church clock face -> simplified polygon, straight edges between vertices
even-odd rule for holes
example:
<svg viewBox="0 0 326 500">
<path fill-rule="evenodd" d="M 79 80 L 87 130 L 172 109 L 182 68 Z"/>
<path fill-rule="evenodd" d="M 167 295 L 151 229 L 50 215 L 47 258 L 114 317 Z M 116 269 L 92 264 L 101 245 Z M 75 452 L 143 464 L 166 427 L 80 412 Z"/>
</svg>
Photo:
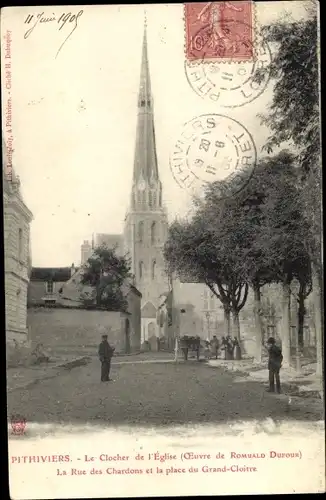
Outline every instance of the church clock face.
<svg viewBox="0 0 326 500">
<path fill-rule="evenodd" d="M 138 188 L 140 191 L 144 191 L 146 186 L 145 182 L 143 180 L 138 183 Z"/>
</svg>

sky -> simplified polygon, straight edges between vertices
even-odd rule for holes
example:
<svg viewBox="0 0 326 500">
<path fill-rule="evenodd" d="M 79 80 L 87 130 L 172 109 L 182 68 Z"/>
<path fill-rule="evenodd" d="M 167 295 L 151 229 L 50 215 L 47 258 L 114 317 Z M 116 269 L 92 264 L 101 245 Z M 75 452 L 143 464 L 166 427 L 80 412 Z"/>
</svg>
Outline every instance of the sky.
<svg viewBox="0 0 326 500">
<path fill-rule="evenodd" d="M 32 265 L 39 267 L 67 266 L 80 263 L 80 245 L 94 233 L 122 233 L 124 217 L 128 208 L 132 177 L 137 115 L 137 104 L 145 7 L 141 5 L 122 6 L 20 7 L 5 9 L 2 13 L 2 32 L 10 29 L 12 40 L 12 62 L 13 164 L 16 172 L 20 177 L 23 197 L 34 217 L 31 227 Z M 182 4 L 146 5 L 148 50 L 152 87 L 159 173 L 163 184 L 163 197 L 171 221 L 177 215 L 184 215 L 190 209 L 191 199 L 188 193 L 177 185 L 171 173 L 169 159 L 185 123 L 200 115 L 212 113 L 223 113 L 243 123 L 253 136 L 259 154 L 269 131 L 261 126 L 256 114 L 266 111 L 272 95 L 271 85 L 254 101 L 242 107 L 227 109 L 199 97 L 189 85 L 184 68 L 184 24 Z M 258 25 L 269 24 L 287 10 L 296 20 L 305 15 L 304 2 L 298 1 L 259 2 L 256 6 L 256 21 Z M 61 30 L 57 21 L 38 23 L 28 37 L 23 37 L 32 24 L 24 22 L 28 15 L 59 18 L 65 12 L 75 16 L 81 11 L 76 27 L 56 57 L 57 51 L 74 26 L 68 20 Z"/>
</svg>

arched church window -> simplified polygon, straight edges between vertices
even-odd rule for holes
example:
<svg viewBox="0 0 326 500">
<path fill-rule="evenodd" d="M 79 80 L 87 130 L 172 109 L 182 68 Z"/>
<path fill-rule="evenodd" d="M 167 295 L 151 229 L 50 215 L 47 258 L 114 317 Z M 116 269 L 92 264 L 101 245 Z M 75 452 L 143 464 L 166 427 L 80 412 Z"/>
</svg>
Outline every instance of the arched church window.
<svg viewBox="0 0 326 500">
<path fill-rule="evenodd" d="M 144 270 L 144 265 L 142 261 L 140 261 L 139 264 L 139 278 L 142 279 Z"/>
<path fill-rule="evenodd" d="M 152 265 L 152 279 L 155 279 L 156 273 L 156 262 L 157 261 L 153 260 Z"/>
<path fill-rule="evenodd" d="M 156 238 L 156 222 L 153 222 L 151 225 L 151 244 L 155 244 Z"/>
<path fill-rule="evenodd" d="M 140 242 L 143 242 L 144 238 L 144 223 L 142 220 L 140 223 L 139 221 L 138 232 L 138 237 Z"/>
<path fill-rule="evenodd" d="M 146 193 L 144 190 L 141 194 L 142 198 L 142 203 L 144 207 L 146 204 Z"/>
<path fill-rule="evenodd" d="M 153 206 L 153 202 L 152 191 L 149 191 L 149 206 L 151 207 Z"/>
<path fill-rule="evenodd" d="M 144 107 L 145 105 L 145 100 L 141 100 L 141 106 Z"/>
<path fill-rule="evenodd" d="M 157 205 L 157 195 L 155 191 L 153 193 L 153 207 L 156 207 Z"/>
</svg>

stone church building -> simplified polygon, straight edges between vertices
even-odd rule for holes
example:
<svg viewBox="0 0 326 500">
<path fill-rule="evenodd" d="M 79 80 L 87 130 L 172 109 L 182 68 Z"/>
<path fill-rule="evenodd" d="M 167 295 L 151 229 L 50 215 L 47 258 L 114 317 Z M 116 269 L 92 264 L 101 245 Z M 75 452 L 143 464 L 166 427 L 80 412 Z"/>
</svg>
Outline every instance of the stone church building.
<svg viewBox="0 0 326 500">
<path fill-rule="evenodd" d="M 163 249 L 168 233 L 168 217 L 163 202 L 163 190 L 158 167 L 154 119 L 154 109 L 148 58 L 146 25 L 143 38 L 138 99 L 138 113 L 132 183 L 128 210 L 126 215 L 123 235 L 98 234 L 92 241 L 85 240 L 81 246 L 81 266 L 91 256 L 93 248 L 103 243 L 110 247 L 116 245 L 118 255 L 127 255 L 131 261 L 131 270 L 134 276 L 134 286 L 142 293 L 141 310 L 141 342 L 149 341 L 153 350 L 157 347 L 156 338 L 169 336 L 168 343 L 172 347 L 175 335 L 187 333 L 189 335 L 200 334 L 202 338 L 210 338 L 216 334 L 223 319 L 220 303 L 209 296 L 207 287 L 201 283 L 183 283 L 178 280 L 170 281 L 165 271 Z M 175 314 L 173 328 L 166 328 L 159 319 L 167 296 L 171 297 L 171 288 L 173 288 L 174 310 L 178 311 L 185 310 L 186 314 Z"/>
<path fill-rule="evenodd" d="M 155 136 L 153 100 L 152 94 L 148 60 L 146 27 L 145 27 L 142 50 L 142 56 L 139 91 L 138 96 L 138 114 L 132 185 L 131 190 L 129 209 L 125 219 L 124 238 L 125 251 L 131 259 L 131 270 L 135 278 L 135 285 L 142 293 L 141 327 L 143 341 L 159 336 L 157 320 L 157 314 L 161 295 L 169 291 L 168 279 L 164 270 L 163 247 L 167 237 L 168 223 L 167 214 L 163 206 L 162 195 L 162 184 L 159 177 Z"/>
<path fill-rule="evenodd" d="M 169 291 L 168 278 L 164 270 L 163 247 L 167 237 L 168 221 L 162 198 L 162 185 L 159 175 L 156 148 L 153 105 L 147 48 L 147 34 L 145 25 L 143 40 L 139 90 L 138 95 L 138 113 L 132 184 L 129 205 L 125 219 L 125 223 L 123 235 L 110 235 L 101 234 L 96 236 L 96 241 L 91 243 L 86 239 L 81 247 L 81 264 L 83 265 L 92 252 L 92 248 L 103 243 L 111 247 L 113 242 L 117 248 L 117 253 L 127 255 L 131 261 L 131 271 L 134 276 L 134 285 L 141 293 L 141 334 L 142 342 L 160 337 L 159 327 L 157 319 L 159 305 L 161 301 L 161 296 Z"/>
</svg>

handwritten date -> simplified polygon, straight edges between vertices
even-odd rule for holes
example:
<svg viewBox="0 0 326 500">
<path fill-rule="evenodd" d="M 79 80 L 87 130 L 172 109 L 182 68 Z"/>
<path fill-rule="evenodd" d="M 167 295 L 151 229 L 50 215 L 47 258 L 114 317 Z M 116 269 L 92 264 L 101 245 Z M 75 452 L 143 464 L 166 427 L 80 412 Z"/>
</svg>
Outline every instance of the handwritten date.
<svg viewBox="0 0 326 500">
<path fill-rule="evenodd" d="M 30 14 L 25 18 L 24 24 L 28 24 L 33 23 L 31 27 L 26 31 L 24 35 L 24 39 L 28 38 L 34 30 L 37 25 L 40 24 L 50 23 L 52 24 L 56 23 L 60 27 L 58 28 L 59 32 L 66 24 L 71 26 L 72 24 L 73 28 L 63 42 L 57 51 L 56 58 L 66 42 L 77 28 L 78 26 L 78 21 L 83 14 L 84 10 L 80 10 L 77 14 L 67 13 L 62 13 L 60 17 L 57 18 L 54 13 L 53 15 L 48 17 L 44 15 L 44 12 L 36 15 Z"/>
</svg>

